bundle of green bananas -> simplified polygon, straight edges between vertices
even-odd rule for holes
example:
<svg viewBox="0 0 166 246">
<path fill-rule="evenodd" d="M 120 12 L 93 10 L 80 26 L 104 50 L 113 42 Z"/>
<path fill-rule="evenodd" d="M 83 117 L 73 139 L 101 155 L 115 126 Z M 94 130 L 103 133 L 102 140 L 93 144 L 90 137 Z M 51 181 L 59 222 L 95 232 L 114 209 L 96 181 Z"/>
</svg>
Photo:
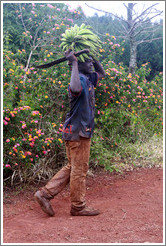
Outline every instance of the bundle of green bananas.
<svg viewBox="0 0 166 246">
<path fill-rule="evenodd" d="M 103 48 L 101 46 L 102 43 L 98 36 L 91 31 L 90 28 L 92 27 L 88 26 L 87 26 L 83 23 L 79 28 L 79 26 L 75 24 L 74 26 L 67 30 L 62 35 L 61 42 L 62 40 L 61 47 L 62 51 L 64 52 L 69 49 L 70 49 L 75 52 L 77 52 L 84 49 L 89 49 L 89 53 L 80 55 L 78 58 L 79 61 L 83 62 L 91 56 L 95 59 L 99 54 L 99 49 Z"/>
</svg>

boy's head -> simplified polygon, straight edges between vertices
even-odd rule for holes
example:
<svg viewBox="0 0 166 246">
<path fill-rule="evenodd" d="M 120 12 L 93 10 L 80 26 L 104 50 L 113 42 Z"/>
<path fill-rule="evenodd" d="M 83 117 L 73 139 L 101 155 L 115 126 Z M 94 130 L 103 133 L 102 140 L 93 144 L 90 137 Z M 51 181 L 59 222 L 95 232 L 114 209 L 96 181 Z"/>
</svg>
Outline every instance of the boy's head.
<svg viewBox="0 0 166 246">
<path fill-rule="evenodd" d="M 78 61 L 78 68 L 79 72 L 84 74 L 86 75 L 92 73 L 94 70 L 93 64 L 93 60 L 92 57 L 88 57 L 90 58 L 84 61 L 86 62 L 82 62 Z M 72 65 L 69 61 L 68 64 L 70 68 L 70 70 L 72 69 Z"/>
</svg>

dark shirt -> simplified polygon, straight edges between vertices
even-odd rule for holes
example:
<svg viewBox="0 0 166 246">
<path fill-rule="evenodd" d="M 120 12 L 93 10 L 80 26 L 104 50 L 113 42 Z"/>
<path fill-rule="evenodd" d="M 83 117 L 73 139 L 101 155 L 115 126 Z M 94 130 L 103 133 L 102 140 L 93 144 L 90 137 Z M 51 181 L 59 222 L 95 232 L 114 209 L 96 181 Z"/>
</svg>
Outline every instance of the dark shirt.
<svg viewBox="0 0 166 246">
<path fill-rule="evenodd" d="M 97 85 L 98 79 L 98 74 L 95 72 L 86 76 L 82 74 L 79 74 L 82 88 L 80 93 L 75 94 L 73 94 L 69 86 L 69 88 L 70 111 L 67 115 L 66 120 L 63 127 L 63 138 L 66 140 L 75 141 L 79 141 L 80 137 L 91 138 L 93 132 L 94 126 L 94 120 L 95 100 L 95 96 L 94 89 Z"/>
</svg>

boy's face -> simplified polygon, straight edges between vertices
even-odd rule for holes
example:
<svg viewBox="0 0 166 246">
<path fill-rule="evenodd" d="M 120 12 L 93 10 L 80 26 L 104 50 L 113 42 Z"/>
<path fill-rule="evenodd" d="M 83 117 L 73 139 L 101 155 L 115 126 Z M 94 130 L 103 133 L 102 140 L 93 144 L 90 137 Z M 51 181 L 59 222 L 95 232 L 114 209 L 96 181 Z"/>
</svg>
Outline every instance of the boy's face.
<svg viewBox="0 0 166 246">
<path fill-rule="evenodd" d="M 86 75 L 87 74 L 89 74 L 93 72 L 94 70 L 93 64 L 93 60 L 90 56 L 90 58 L 84 62 L 79 62 L 78 65 L 79 72 L 80 72 Z M 68 64 L 71 72 L 72 68 L 72 65 L 69 61 Z"/>
<path fill-rule="evenodd" d="M 94 70 L 93 64 L 93 60 L 94 59 L 90 58 L 84 62 L 80 62 L 78 65 L 79 72 L 80 72 L 84 74 L 91 74 Z"/>
</svg>

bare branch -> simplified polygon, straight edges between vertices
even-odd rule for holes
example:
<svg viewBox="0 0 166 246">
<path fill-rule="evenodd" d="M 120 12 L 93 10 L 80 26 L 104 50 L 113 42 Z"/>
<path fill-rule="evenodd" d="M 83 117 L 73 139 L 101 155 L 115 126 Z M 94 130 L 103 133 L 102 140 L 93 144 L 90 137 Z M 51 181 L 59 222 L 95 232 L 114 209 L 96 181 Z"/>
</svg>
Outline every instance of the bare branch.
<svg viewBox="0 0 166 246">
<path fill-rule="evenodd" d="M 102 10 L 94 7 L 90 6 L 86 3 L 85 5 L 86 5 L 91 8 L 98 11 L 108 14 L 113 16 L 119 20 L 123 21 L 127 23 L 128 23 L 126 20 L 121 17 L 119 17 L 119 16 L 107 11 Z M 121 23 L 122 27 L 123 25 L 124 31 L 127 35 L 127 30 L 125 26 Z"/>
<path fill-rule="evenodd" d="M 21 19 L 25 32 L 27 32 L 27 29 L 24 22 L 22 13 L 21 4 L 20 2 L 19 5 L 21 15 Z M 29 41 L 28 41 L 30 46 L 31 46 L 31 42 Z"/>
<path fill-rule="evenodd" d="M 142 29 L 135 33 L 134 36 L 135 37 L 136 37 L 143 33 L 154 33 L 158 30 L 159 30 L 160 25 L 156 26 L 156 27 L 152 29 L 152 27 L 148 27 L 146 28 L 142 27 Z"/>
<path fill-rule="evenodd" d="M 147 40 L 143 39 L 143 40 L 136 42 L 137 44 L 138 45 L 142 43 L 151 43 L 153 41 L 162 39 L 164 37 L 156 37 L 158 38 L 154 38 Z"/>
<path fill-rule="evenodd" d="M 101 12 L 111 15 L 117 18 L 117 19 L 125 21 L 127 24 L 127 21 L 120 17 L 119 16 L 107 11 L 103 10 L 90 6 L 86 3 L 85 5 L 88 6 L 88 7 Z"/>
<path fill-rule="evenodd" d="M 115 35 L 116 38 L 122 38 L 126 40 L 127 39 L 128 40 L 130 38 L 125 35 L 123 36 L 124 35 L 121 36 Z"/>
<path fill-rule="evenodd" d="M 149 11 L 147 10 L 151 10 L 154 6 L 158 5 L 158 3 L 156 3 L 152 5 L 146 9 L 138 16 L 136 18 L 134 21 L 135 21 L 141 17 L 145 15 L 147 16 L 147 14 L 145 14 Z"/>
</svg>

